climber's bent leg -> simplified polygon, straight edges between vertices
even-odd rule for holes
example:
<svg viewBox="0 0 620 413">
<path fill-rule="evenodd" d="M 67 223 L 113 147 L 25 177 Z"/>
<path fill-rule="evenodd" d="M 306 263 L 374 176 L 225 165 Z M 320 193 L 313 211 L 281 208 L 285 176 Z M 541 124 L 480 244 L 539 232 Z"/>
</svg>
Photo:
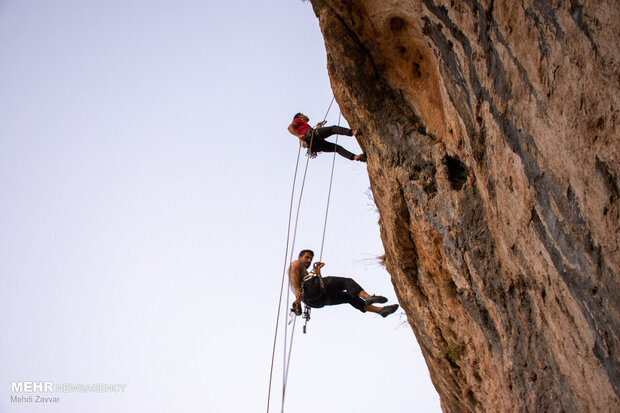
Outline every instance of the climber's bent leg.
<svg viewBox="0 0 620 413">
<path fill-rule="evenodd" d="M 365 312 L 366 305 L 364 299 L 359 296 L 363 290 L 361 286 L 351 278 L 339 277 L 323 277 L 323 278 L 327 292 L 327 298 L 326 305 L 336 305 L 346 303 L 348 303 L 360 311 Z"/>
<path fill-rule="evenodd" d="M 347 150 L 343 147 L 339 145 L 330 142 L 324 141 L 320 141 L 316 146 L 318 150 L 316 152 L 330 152 L 328 153 L 336 152 L 340 155 L 347 159 L 352 160 L 354 159 L 355 155 Z M 315 147 L 315 145 L 312 146 Z"/>
<path fill-rule="evenodd" d="M 319 136 L 320 138 L 324 139 L 335 134 L 341 135 L 352 136 L 353 132 L 351 129 L 338 126 L 330 126 L 328 127 L 324 127 L 315 129 L 315 136 Z"/>
</svg>

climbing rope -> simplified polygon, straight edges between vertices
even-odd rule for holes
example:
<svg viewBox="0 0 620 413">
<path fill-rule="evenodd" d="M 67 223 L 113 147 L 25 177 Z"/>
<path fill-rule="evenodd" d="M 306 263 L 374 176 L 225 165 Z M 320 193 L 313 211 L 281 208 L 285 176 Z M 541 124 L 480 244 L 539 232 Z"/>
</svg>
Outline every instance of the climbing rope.
<svg viewBox="0 0 620 413">
<path fill-rule="evenodd" d="M 296 317 L 294 317 L 290 337 L 291 337 L 290 342 L 291 342 L 287 357 L 287 344 L 288 322 L 285 326 L 285 334 L 284 347 L 283 384 L 282 395 L 281 412 L 284 413 L 284 406 L 289 367 L 292 351 L 292 344 L 296 323 Z M 314 137 L 314 131 L 313 129 L 308 150 L 308 155 L 305 166 L 299 198 L 295 222 L 295 226 L 293 234 L 293 241 L 291 246 L 290 255 L 288 262 L 292 262 L 295 250 L 295 246 L 297 227 L 299 220 L 299 216 L 308 167 L 311 156 L 311 150 Z M 329 105 L 323 120 L 320 124 L 324 125 L 335 98 L 334 96 Z M 286 299 L 287 307 L 290 302 L 290 289 L 287 289 L 287 295 Z M 310 311 L 308 307 L 307 311 L 308 315 Z M 331 181 L 330 183 L 330 192 L 331 190 Z M 322 247 L 321 248 L 321 256 L 322 254 Z M 325 235 L 323 232 L 323 239 Z"/>
<path fill-rule="evenodd" d="M 293 240 L 291 244 L 290 254 L 290 258 L 288 259 L 288 263 L 292 262 L 293 254 L 294 254 L 297 228 L 299 220 L 299 216 L 304 189 L 310 157 L 308 155 L 306 162 L 299 198 L 295 221 L 295 225 L 293 233 Z M 281 412 L 284 412 L 284 405 L 288 373 L 288 362 L 290 359 L 290 354 L 292 350 L 292 344 L 289 351 L 288 361 L 287 359 L 287 343 L 288 323 L 285 324 L 284 341 L 284 347 L 283 382 L 282 397 Z M 286 307 L 287 309 L 290 302 L 290 288 L 287 288 L 286 303 Z M 291 335 L 291 343 L 293 338 L 296 318 L 294 320 Z M 312 137 L 311 142 L 312 144 Z"/>
<path fill-rule="evenodd" d="M 280 316 L 283 291 L 286 268 L 286 262 L 290 238 L 290 232 L 292 212 L 294 201 L 294 194 L 301 151 L 301 145 L 298 151 L 293 182 L 292 189 L 289 211 L 288 225 L 287 230 L 287 237 L 285 251 L 285 256 L 281 286 L 275 328 L 271 362 L 267 406 L 267 413 L 269 412 L 270 398 L 272 383 L 275 354 Z"/>
<path fill-rule="evenodd" d="M 292 260 L 295 245 L 296 235 L 300 209 L 310 156 L 307 157 L 299 198 L 293 234 L 293 241 L 291 244 L 291 258 L 287 260 L 291 230 L 291 224 L 295 190 L 301 149 L 301 144 L 298 151 L 295 169 L 290 202 L 286 244 L 285 251 L 285 256 L 282 274 L 280 293 L 277 312 L 271 361 L 268 391 L 267 409 L 267 413 L 269 413 L 270 402 L 273 374 L 273 370 L 281 310 L 282 306 L 282 300 L 287 262 Z M 283 378 L 282 412 L 284 409 L 284 403 L 286 384 L 288 373 L 288 366 L 290 362 L 290 350 L 288 360 L 286 358 L 287 334 L 287 324 L 285 324 L 285 330 L 284 353 L 285 357 Z M 333 97 L 326 112 L 323 122 L 324 123 L 328 115 L 334 101 L 335 97 Z M 287 300 L 286 298 L 287 308 L 290 298 L 290 289 L 287 289 Z M 294 333 L 295 323 L 294 321 L 291 336 L 291 351 L 292 349 L 292 337 Z M 312 147 L 314 133 L 312 133 L 309 149 Z M 307 154 L 310 155 L 310 150 Z"/>
<path fill-rule="evenodd" d="M 319 257 L 319 262 L 322 262 L 322 258 L 324 247 L 328 215 L 331 196 L 332 185 L 333 181 L 334 171 L 335 166 L 336 152 L 333 153 L 331 172 L 326 208 L 322 237 L 321 246 Z M 311 308 L 306 306 L 303 317 L 305 321 L 303 328 L 304 335 L 306 332 L 307 324 L 310 319 Z M 338 122 L 338 126 L 340 126 L 341 120 L 341 112 L 339 112 Z M 338 139 L 339 135 L 336 135 L 336 140 L 335 145 L 339 144 L 338 143 Z"/>
<path fill-rule="evenodd" d="M 320 251 L 319 258 L 319 262 L 322 262 L 322 258 L 324 246 L 327 224 L 328 215 L 333 181 L 334 171 L 335 166 L 336 152 L 333 153 L 331 172 L 326 207 L 322 238 Z M 307 324 L 310 319 L 311 307 L 306 306 L 303 317 L 305 321 L 303 328 L 304 335 L 306 332 Z M 341 111 L 338 118 L 338 126 L 340 126 L 341 120 Z M 335 145 L 339 144 L 338 143 L 338 139 L 339 135 L 336 135 L 336 140 Z"/>
<path fill-rule="evenodd" d="M 322 239 L 319 260 L 319 262 L 322 262 L 322 258 L 326 232 L 328 215 L 331 196 L 331 193 L 334 173 L 336 154 L 335 150 L 333 154 L 331 173 L 330 178 L 330 182 L 328 192 L 328 196 L 326 205 L 326 209 L 324 222 Z M 340 126 L 341 120 L 341 113 L 339 113 L 338 122 L 338 126 Z M 338 143 L 338 139 L 339 135 L 336 135 L 336 140 L 335 145 L 339 144 Z"/>
<path fill-rule="evenodd" d="M 326 207 L 321 246 L 319 257 L 319 262 L 322 262 L 322 258 L 327 225 L 327 221 L 331 196 L 335 163 L 336 153 L 335 151 L 333 155 L 331 172 Z M 291 335 L 289 353 L 287 358 L 286 355 L 286 339 L 285 342 L 285 351 L 286 362 L 284 370 L 283 381 L 282 413 L 284 412 L 284 406 L 286 386 L 291 357 L 295 326 L 296 324 L 296 317 L 294 317 Z M 306 305 L 304 317 L 306 319 L 303 331 L 306 332 L 306 326 L 310 316 L 311 308 Z M 320 278 L 320 267 L 316 267 L 316 273 Z M 290 290 L 287 294 L 287 306 L 288 308 Z M 341 113 L 339 113 L 338 126 L 340 126 L 341 117 Z M 292 249 L 290 258 L 292 261 L 293 251 Z M 338 142 L 338 135 L 336 135 L 336 145 Z M 305 172 L 304 174 L 304 183 L 305 181 Z M 286 336 L 286 327 L 285 329 L 285 338 Z"/>
</svg>

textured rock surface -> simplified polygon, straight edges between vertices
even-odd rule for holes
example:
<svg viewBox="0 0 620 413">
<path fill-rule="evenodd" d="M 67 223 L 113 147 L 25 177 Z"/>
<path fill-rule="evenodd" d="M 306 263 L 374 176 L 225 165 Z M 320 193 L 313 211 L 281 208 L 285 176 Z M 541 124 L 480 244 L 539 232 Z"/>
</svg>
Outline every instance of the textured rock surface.
<svg viewBox="0 0 620 413">
<path fill-rule="evenodd" d="M 311 0 L 325 39 L 332 88 L 348 122 L 365 132 L 358 140 L 368 154 L 368 170 L 377 207 L 388 269 L 400 301 L 419 342 L 445 411 L 620 411 L 620 180 L 620 150 L 618 100 L 620 93 L 620 3 L 616 0 L 587 1 L 527 0 L 508 1 L 388 0 Z"/>
</svg>

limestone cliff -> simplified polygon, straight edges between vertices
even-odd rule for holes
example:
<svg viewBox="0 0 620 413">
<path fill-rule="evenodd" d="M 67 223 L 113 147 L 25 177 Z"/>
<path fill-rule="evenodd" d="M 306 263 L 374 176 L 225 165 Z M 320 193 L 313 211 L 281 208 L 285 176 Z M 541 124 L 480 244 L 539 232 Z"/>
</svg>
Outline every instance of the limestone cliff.
<svg viewBox="0 0 620 413">
<path fill-rule="evenodd" d="M 422 350 L 445 412 L 588 411 L 620 411 L 620 157 L 618 100 L 620 95 L 620 3 L 616 0 L 518 0 L 514 1 L 438 0 L 311 0 L 325 40 L 331 84 L 348 123 L 365 133 L 357 139 L 368 154 L 368 172 L 377 206 L 388 271 Z"/>
</svg>

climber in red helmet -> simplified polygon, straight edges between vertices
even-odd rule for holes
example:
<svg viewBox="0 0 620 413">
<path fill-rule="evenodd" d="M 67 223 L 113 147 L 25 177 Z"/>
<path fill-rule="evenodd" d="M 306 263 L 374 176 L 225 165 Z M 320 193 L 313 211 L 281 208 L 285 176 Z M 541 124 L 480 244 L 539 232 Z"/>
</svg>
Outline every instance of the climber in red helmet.
<svg viewBox="0 0 620 413">
<path fill-rule="evenodd" d="M 339 145 L 325 140 L 326 138 L 335 134 L 350 136 L 357 136 L 359 131 L 337 126 L 324 127 L 324 122 L 317 124 L 314 129 L 308 124 L 309 118 L 302 113 L 296 113 L 292 122 L 288 127 L 288 131 L 295 136 L 301 141 L 302 146 L 307 147 L 309 156 L 315 157 L 318 152 L 336 152 L 342 156 L 350 160 L 354 160 L 364 162 L 366 161 L 366 154 L 355 155 Z"/>
<path fill-rule="evenodd" d="M 297 315 L 301 315 L 301 301 L 313 308 L 320 308 L 326 305 L 335 305 L 348 303 L 360 311 L 377 313 L 384 318 L 398 310 L 399 305 L 395 304 L 382 307 L 377 306 L 373 304 L 388 302 L 386 297 L 367 294 L 360 285 L 352 279 L 332 276 L 324 277 L 320 276 L 320 269 L 325 263 L 316 262 L 312 274 L 307 271 L 314 257 L 313 251 L 305 249 L 300 252 L 298 259 L 292 262 L 289 268 L 289 277 L 291 285 L 295 292 L 296 298 L 292 310 Z"/>
</svg>

